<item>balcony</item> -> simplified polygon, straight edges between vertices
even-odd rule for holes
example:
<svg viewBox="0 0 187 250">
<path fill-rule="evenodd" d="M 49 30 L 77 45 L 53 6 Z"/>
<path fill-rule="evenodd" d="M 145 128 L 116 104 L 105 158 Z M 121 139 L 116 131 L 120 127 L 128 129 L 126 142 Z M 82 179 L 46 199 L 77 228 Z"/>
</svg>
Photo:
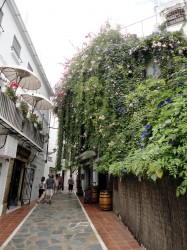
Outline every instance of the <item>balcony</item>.
<svg viewBox="0 0 187 250">
<path fill-rule="evenodd" d="M 44 141 L 44 135 L 41 134 L 28 119 L 23 117 L 22 115 L 16 107 L 15 103 L 9 98 L 7 97 L 2 93 L 0 93 L 0 127 L 4 128 L 9 131 L 9 134 L 12 134 L 16 138 L 30 146 L 35 148 L 38 151 L 43 151 Z"/>
</svg>

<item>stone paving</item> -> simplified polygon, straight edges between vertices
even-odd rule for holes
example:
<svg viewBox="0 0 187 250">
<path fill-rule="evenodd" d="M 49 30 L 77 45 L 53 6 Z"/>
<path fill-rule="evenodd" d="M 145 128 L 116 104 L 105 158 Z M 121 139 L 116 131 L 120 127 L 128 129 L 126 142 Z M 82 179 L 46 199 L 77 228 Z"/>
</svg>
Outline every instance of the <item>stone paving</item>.
<svg viewBox="0 0 187 250">
<path fill-rule="evenodd" d="M 74 193 L 70 194 L 66 193 L 55 195 L 51 204 L 46 203 L 46 201 L 42 204 L 38 204 L 34 210 L 22 225 L 13 237 L 11 238 L 6 246 L 3 245 L 0 249 L 7 250 L 11 250 L 15 249 L 20 250 L 24 249 L 27 250 L 43 250 L 41 249 L 50 250 L 98 250 L 107 249 L 103 244 L 95 233 L 91 225 L 81 207 L 81 206 Z"/>
</svg>

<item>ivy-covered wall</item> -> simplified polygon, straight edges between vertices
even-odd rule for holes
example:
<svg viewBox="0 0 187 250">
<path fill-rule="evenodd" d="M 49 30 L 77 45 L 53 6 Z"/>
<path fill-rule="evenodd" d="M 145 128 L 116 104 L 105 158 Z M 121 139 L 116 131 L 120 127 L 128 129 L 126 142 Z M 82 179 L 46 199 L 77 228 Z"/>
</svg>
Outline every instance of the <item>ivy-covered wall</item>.
<svg viewBox="0 0 187 250">
<path fill-rule="evenodd" d="M 94 167 L 101 172 L 109 172 L 115 176 L 122 176 L 132 174 L 146 180 L 151 180 L 155 182 L 160 179 L 169 180 L 178 180 L 177 195 L 182 195 L 186 192 L 187 184 L 187 162 L 186 158 L 187 146 L 187 93 L 186 89 L 187 81 L 187 43 L 186 38 L 181 31 L 172 33 L 166 32 L 152 35 L 143 39 L 139 39 L 134 35 L 125 38 L 119 30 L 106 26 L 98 35 L 91 38 L 84 48 L 78 51 L 77 55 L 65 64 L 65 72 L 61 83 L 56 88 L 56 112 L 58 113 L 60 126 L 57 162 L 57 168 L 61 167 L 62 140 L 66 141 L 65 146 L 64 156 L 71 167 L 80 165 L 78 161 L 80 153 L 91 150 L 96 152 L 97 158 Z M 147 69 L 151 62 L 153 75 L 147 74 Z"/>
</svg>

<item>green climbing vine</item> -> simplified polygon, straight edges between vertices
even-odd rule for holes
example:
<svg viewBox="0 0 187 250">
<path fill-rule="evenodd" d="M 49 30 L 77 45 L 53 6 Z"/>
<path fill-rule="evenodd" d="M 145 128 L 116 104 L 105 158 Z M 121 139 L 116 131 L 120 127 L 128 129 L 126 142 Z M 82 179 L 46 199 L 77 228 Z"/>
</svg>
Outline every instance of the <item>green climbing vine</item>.
<svg viewBox="0 0 187 250">
<path fill-rule="evenodd" d="M 134 35 L 124 37 L 118 28 L 113 29 L 107 24 L 97 36 L 92 37 L 87 45 L 80 50 L 72 59 L 66 63 L 64 76 L 60 87 L 56 91 L 57 96 L 56 103 L 61 109 L 59 116 L 59 145 L 57 161 L 57 167 L 60 166 L 61 156 L 62 140 L 65 140 L 65 150 L 64 157 L 68 160 L 71 152 L 71 165 L 77 164 L 79 155 L 88 150 L 96 151 L 97 159 L 95 164 L 97 171 L 106 172 L 120 176 L 127 174 L 131 174 L 155 181 L 162 178 L 178 179 L 180 183 L 177 189 L 177 196 L 186 193 L 187 183 L 187 161 L 186 157 L 187 149 L 187 92 L 186 88 L 187 82 L 187 43 L 186 38 L 181 31 L 175 32 L 164 32 L 157 34 L 153 34 L 141 40 Z M 63 95 L 59 102 L 59 94 L 63 88 Z"/>
</svg>

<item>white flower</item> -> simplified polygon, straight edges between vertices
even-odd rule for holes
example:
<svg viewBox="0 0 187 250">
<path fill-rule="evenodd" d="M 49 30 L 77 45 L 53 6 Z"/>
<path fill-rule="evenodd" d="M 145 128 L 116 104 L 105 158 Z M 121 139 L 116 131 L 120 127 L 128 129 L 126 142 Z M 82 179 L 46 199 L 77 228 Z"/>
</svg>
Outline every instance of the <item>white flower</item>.
<svg viewBox="0 0 187 250">
<path fill-rule="evenodd" d="M 113 146 L 115 143 L 112 141 L 108 143 L 109 147 Z"/>
<path fill-rule="evenodd" d="M 101 116 L 99 116 L 99 120 L 105 120 L 105 116 L 103 115 Z"/>
<path fill-rule="evenodd" d="M 179 49 L 181 50 L 178 51 L 180 56 L 181 55 L 183 54 L 183 50 Z"/>
</svg>

